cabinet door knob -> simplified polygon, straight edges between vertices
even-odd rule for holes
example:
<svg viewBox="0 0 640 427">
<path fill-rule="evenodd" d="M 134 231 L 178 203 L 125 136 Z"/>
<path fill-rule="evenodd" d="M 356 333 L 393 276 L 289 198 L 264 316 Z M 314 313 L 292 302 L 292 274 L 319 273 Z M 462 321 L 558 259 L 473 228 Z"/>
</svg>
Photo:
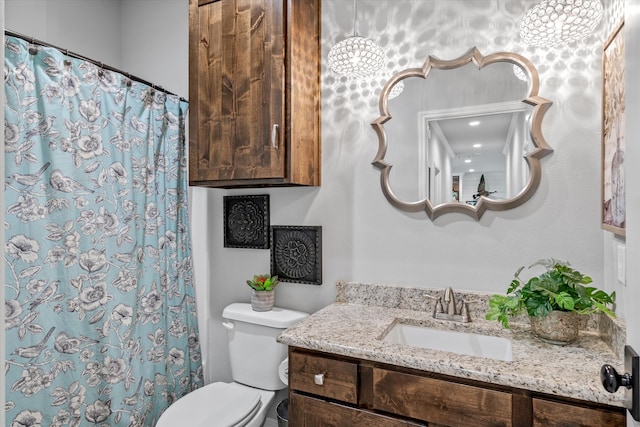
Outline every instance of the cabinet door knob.
<svg viewBox="0 0 640 427">
<path fill-rule="evenodd" d="M 278 124 L 273 124 L 272 128 L 271 137 L 271 141 L 273 148 L 278 149 L 279 145 L 279 143 L 278 132 L 279 128 Z"/>
<path fill-rule="evenodd" d="M 317 385 L 323 385 L 324 383 L 324 374 L 316 374 L 314 377 L 314 383 Z"/>
</svg>

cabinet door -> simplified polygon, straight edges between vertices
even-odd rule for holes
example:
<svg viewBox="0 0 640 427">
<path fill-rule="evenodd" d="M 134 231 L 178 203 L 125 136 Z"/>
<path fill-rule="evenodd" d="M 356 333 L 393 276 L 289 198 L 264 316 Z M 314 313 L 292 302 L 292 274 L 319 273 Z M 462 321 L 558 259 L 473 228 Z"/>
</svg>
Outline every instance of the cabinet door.
<svg viewBox="0 0 640 427">
<path fill-rule="evenodd" d="M 190 182 L 211 181 L 255 180 L 267 178 L 283 179 L 285 175 L 285 153 L 283 141 L 285 129 L 285 85 L 284 0 L 190 0 L 190 149 Z"/>
<path fill-rule="evenodd" d="M 373 408 L 379 410 L 429 422 L 429 425 L 440 425 L 456 427 L 465 427 L 469 426 L 480 427 L 506 427 L 512 425 L 512 397 L 510 393 L 486 389 L 423 376 L 377 368 L 373 368 Z"/>
<path fill-rule="evenodd" d="M 540 427 L 622 427 L 626 426 L 626 415 L 624 410 L 620 408 L 619 410 L 613 409 L 589 408 L 541 399 L 533 398 L 533 427 Z"/>
<path fill-rule="evenodd" d="M 290 394 L 289 407 L 289 425 L 297 427 L 400 427 L 424 426 L 427 424 L 418 424 L 406 421 L 399 420 L 349 407 L 306 396 L 301 395 L 294 392 Z"/>
</svg>

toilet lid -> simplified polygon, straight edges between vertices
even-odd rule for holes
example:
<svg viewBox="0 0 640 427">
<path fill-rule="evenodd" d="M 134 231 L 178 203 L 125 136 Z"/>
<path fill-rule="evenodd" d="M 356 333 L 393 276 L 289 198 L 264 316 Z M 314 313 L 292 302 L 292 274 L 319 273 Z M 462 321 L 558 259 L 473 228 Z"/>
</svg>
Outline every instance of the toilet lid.
<svg viewBox="0 0 640 427">
<path fill-rule="evenodd" d="M 192 392 L 174 402 L 162 415 L 156 427 L 166 427 L 183 426 L 187 419 L 189 427 L 210 427 L 215 420 L 215 426 L 228 427 L 245 424 L 248 416 L 257 410 L 260 404 L 260 393 L 248 387 L 233 383 L 216 382 L 203 387 Z"/>
</svg>

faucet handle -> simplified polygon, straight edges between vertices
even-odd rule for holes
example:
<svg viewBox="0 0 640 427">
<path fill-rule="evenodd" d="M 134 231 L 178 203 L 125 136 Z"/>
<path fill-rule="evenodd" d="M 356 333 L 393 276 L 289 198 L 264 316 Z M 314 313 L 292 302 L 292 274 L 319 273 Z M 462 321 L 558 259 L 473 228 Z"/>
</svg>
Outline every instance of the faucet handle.
<svg viewBox="0 0 640 427">
<path fill-rule="evenodd" d="M 436 302 L 434 308 L 434 313 L 444 313 L 444 308 L 442 302 L 442 300 L 439 296 L 436 300 Z"/>
<path fill-rule="evenodd" d="M 470 322 L 471 320 L 470 314 L 467 302 L 463 300 L 461 306 L 460 313 L 459 313 L 462 317 L 462 322 Z"/>
</svg>

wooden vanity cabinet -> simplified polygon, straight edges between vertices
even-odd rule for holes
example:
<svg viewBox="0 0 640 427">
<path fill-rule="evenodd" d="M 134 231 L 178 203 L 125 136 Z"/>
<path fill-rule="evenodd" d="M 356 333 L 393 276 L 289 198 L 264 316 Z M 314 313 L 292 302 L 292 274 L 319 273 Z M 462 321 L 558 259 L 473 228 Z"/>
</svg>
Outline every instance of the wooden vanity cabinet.
<svg viewBox="0 0 640 427">
<path fill-rule="evenodd" d="M 372 409 L 400 415 L 441 425 L 462 426 L 512 426 L 512 396 L 510 392 L 492 390 L 464 384 L 455 383 L 450 381 L 381 368 L 371 368 L 373 378 Z"/>
<path fill-rule="evenodd" d="M 189 0 L 189 185 L 217 187 L 320 186 L 320 0 Z"/>
<path fill-rule="evenodd" d="M 339 404 L 331 401 L 323 400 L 308 396 L 296 393 L 292 393 L 289 402 L 289 425 L 299 427 L 350 427 L 354 426 L 365 427 L 405 427 L 424 426 L 424 425 L 392 418 L 367 411 Z M 292 407 L 296 409 L 293 413 L 291 410 Z"/>
<path fill-rule="evenodd" d="M 540 398 L 533 398 L 533 427 L 567 427 L 626 426 L 626 417 L 624 412 L 610 410 L 552 401 Z"/>
<path fill-rule="evenodd" d="M 500 386 L 469 380 L 295 348 L 289 348 L 289 425 L 297 427 L 379 426 L 482 427 L 626 427 L 626 410 L 620 408 L 552 396 L 520 389 Z"/>
</svg>

